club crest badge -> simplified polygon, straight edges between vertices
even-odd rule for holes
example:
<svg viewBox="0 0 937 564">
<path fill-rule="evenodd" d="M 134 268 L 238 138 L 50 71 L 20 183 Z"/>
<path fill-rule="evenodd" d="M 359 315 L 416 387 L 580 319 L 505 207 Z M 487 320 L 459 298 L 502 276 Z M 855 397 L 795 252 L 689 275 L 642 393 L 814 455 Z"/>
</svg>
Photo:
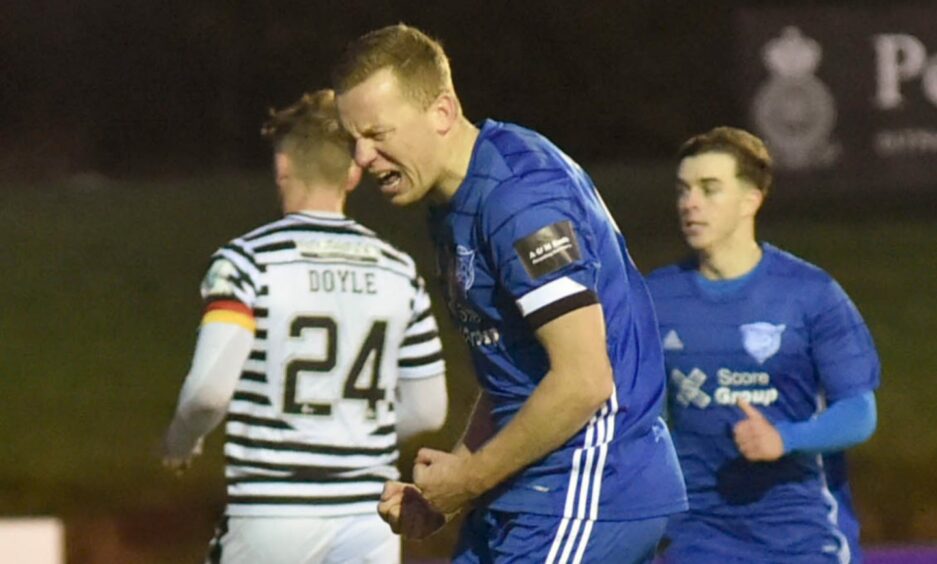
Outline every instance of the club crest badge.
<svg viewBox="0 0 937 564">
<path fill-rule="evenodd" d="M 761 364 L 774 355 L 780 350 L 782 334 L 786 328 L 784 324 L 776 325 L 766 322 L 757 322 L 739 326 L 742 336 L 742 340 L 743 346 L 747 353 Z"/>
<path fill-rule="evenodd" d="M 771 75 L 760 88 L 753 101 L 753 119 L 758 132 L 764 137 L 775 158 L 778 168 L 796 171 L 828 166 L 834 163 L 841 153 L 841 145 L 830 140 L 836 121 L 836 110 L 834 98 L 825 84 L 814 74 L 822 58 L 822 48 L 818 42 L 804 35 L 797 27 L 789 26 L 780 35 L 765 44 L 761 56 Z"/>
<path fill-rule="evenodd" d="M 475 251 L 461 245 L 456 245 L 456 269 L 455 276 L 457 282 L 464 292 L 468 292 L 474 283 L 475 279 Z"/>
</svg>

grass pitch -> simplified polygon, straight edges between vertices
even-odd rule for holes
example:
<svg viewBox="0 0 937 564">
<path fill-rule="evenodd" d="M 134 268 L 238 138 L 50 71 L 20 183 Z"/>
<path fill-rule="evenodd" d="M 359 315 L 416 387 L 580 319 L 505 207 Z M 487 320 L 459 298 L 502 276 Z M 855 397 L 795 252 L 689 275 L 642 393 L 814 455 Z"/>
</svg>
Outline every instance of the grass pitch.
<svg viewBox="0 0 937 564">
<path fill-rule="evenodd" d="M 278 216 L 273 183 L 266 172 L 179 179 L 124 181 L 88 176 L 39 185 L 0 184 L 0 294 L 5 298 L 0 320 L 0 446 L 0 515 L 55 514 L 67 519 L 70 562 L 122 561 L 153 562 L 199 561 L 223 503 L 219 432 L 212 437 L 205 455 L 182 481 L 161 471 L 157 449 L 190 359 L 199 315 L 198 286 L 211 251 L 231 238 Z M 937 334 L 937 311 L 934 198 L 921 195 L 875 196 L 848 194 L 798 197 L 782 194 L 769 200 L 760 223 L 760 237 L 823 267 L 840 281 L 862 312 L 875 337 L 884 364 L 883 386 L 879 393 L 879 429 L 871 440 L 851 455 L 853 486 L 868 542 L 912 542 L 937 538 L 937 493 L 928 480 L 937 438 L 928 417 L 937 401 L 937 388 L 933 384 L 933 335 Z M 674 220 L 670 166 L 594 167 L 596 181 L 625 235 L 638 266 L 646 271 L 679 258 L 683 252 Z M 426 278 L 432 278 L 432 249 L 426 239 L 422 209 L 392 209 L 366 184 L 353 194 L 349 213 L 413 255 Z M 475 396 L 465 348 L 447 322 L 442 322 L 450 379 L 451 415 L 444 431 L 420 438 L 419 443 L 446 449 L 455 439 Z M 410 557 L 446 556 L 455 532 L 452 527 L 426 542 L 406 546 Z M 446 317 L 442 302 L 434 287 L 435 311 L 441 321 Z M 415 452 L 416 442 L 406 447 L 403 461 Z"/>
</svg>

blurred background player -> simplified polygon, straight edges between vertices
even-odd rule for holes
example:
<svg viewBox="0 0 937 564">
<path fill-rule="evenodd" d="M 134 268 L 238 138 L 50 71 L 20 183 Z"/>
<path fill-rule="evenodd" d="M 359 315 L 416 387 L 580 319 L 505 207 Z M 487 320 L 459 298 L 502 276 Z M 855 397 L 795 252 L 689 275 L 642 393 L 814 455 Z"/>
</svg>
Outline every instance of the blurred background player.
<svg viewBox="0 0 937 564">
<path fill-rule="evenodd" d="M 430 505 L 444 515 L 476 503 L 462 530 L 455 562 L 646 562 L 651 558 L 669 514 L 686 508 L 685 492 L 669 433 L 659 416 L 666 389 L 659 337 L 647 288 L 628 255 L 624 239 L 585 172 L 543 136 L 519 126 L 487 120 L 476 127 L 465 118 L 451 80 L 448 59 L 438 43 L 412 27 L 397 25 L 371 32 L 352 43 L 336 68 L 335 79 L 341 120 L 356 140 L 356 162 L 375 176 L 384 194 L 398 207 L 423 200 L 431 201 L 431 225 L 450 313 L 470 348 L 478 381 L 483 390 L 462 443 L 451 453 L 422 448 L 414 470 L 414 482 Z M 381 510 L 391 524 L 406 535 L 422 536 L 441 522 L 422 519 L 424 504 L 406 505 L 416 490 L 398 483 L 387 486 Z"/>
<path fill-rule="evenodd" d="M 821 269 L 755 238 L 755 219 L 772 181 L 772 162 L 760 139 L 739 129 L 720 127 L 689 139 L 678 152 L 677 209 L 683 235 L 694 256 L 687 261 L 657 270 L 647 278 L 658 314 L 669 379 L 669 410 L 677 450 L 687 483 L 690 511 L 672 518 L 666 536 L 672 541 L 666 553 L 667 562 L 849 562 L 851 552 L 838 522 L 837 504 L 828 487 L 819 453 L 834 453 L 867 440 L 877 427 L 874 391 L 879 384 L 880 366 L 874 343 L 861 315 L 840 286 Z"/>
<path fill-rule="evenodd" d="M 262 131 L 274 147 L 276 181 L 285 217 L 231 241 L 216 252 L 201 287 L 205 308 L 192 366 L 182 389 L 175 415 L 165 437 L 165 466 L 182 470 L 199 451 L 202 440 L 227 414 L 225 452 L 228 493 L 226 513 L 210 551 L 210 561 L 228 563 L 399 562 L 399 541 L 375 512 L 384 481 L 397 478 L 398 440 L 443 425 L 447 402 L 441 346 L 428 295 L 411 259 L 342 213 L 347 194 L 356 186 L 362 174 L 351 158 L 352 141 L 337 123 L 333 91 L 317 91 L 272 116 Z"/>
</svg>

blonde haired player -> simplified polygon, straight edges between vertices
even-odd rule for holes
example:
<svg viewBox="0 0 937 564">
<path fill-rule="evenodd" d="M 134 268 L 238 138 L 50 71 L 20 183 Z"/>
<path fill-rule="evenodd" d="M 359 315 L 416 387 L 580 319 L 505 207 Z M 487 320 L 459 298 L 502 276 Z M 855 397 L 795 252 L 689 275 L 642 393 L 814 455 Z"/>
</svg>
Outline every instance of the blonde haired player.
<svg viewBox="0 0 937 564">
<path fill-rule="evenodd" d="M 333 76 L 342 123 L 356 139 L 355 160 L 376 178 L 383 194 L 396 206 L 429 202 L 431 227 L 450 315 L 468 344 L 481 394 L 463 440 L 451 453 L 425 448 L 418 452 L 413 485 L 389 483 L 379 511 L 405 536 L 423 537 L 442 525 L 444 516 L 470 507 L 453 561 L 462 564 L 482 562 L 650 562 L 669 513 L 685 510 L 685 489 L 669 434 L 660 416 L 665 390 L 662 356 L 653 309 L 642 278 L 630 258 L 624 238 L 585 171 L 542 135 L 514 124 L 487 120 L 475 126 L 465 117 L 451 80 L 448 61 L 440 43 L 416 28 L 400 24 L 376 30 L 355 40 L 340 59 Z"/>
<path fill-rule="evenodd" d="M 201 439 L 226 417 L 225 470 L 228 497 L 226 511 L 209 553 L 209 562 L 236 563 L 400 562 L 400 544 L 375 511 L 385 481 L 397 479 L 398 440 L 443 425 L 447 402 L 441 346 L 427 293 L 412 259 L 342 213 L 347 194 L 356 187 L 362 173 L 351 158 L 352 141 L 337 123 L 333 92 L 326 90 L 306 95 L 290 108 L 274 113 L 262 132 L 273 143 L 277 184 L 285 217 L 224 244 L 215 254 L 201 288 L 205 308 L 192 366 L 183 386 L 175 414 L 165 436 L 164 466 L 182 471 L 200 451 Z"/>
</svg>

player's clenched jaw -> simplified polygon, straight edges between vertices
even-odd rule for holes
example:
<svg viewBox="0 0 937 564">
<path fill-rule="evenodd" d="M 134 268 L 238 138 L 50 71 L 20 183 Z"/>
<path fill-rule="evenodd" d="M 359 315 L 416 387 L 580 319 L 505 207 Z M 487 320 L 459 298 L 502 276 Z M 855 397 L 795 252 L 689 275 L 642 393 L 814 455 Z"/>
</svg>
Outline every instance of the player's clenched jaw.
<svg viewBox="0 0 937 564">
<path fill-rule="evenodd" d="M 388 69 L 382 69 L 337 97 L 337 104 L 343 125 L 355 139 L 355 161 L 376 179 L 383 194 L 395 205 L 409 205 L 422 199 L 436 186 L 440 169 L 441 138 L 432 105 L 425 109 L 404 95 L 393 72 Z"/>
</svg>

